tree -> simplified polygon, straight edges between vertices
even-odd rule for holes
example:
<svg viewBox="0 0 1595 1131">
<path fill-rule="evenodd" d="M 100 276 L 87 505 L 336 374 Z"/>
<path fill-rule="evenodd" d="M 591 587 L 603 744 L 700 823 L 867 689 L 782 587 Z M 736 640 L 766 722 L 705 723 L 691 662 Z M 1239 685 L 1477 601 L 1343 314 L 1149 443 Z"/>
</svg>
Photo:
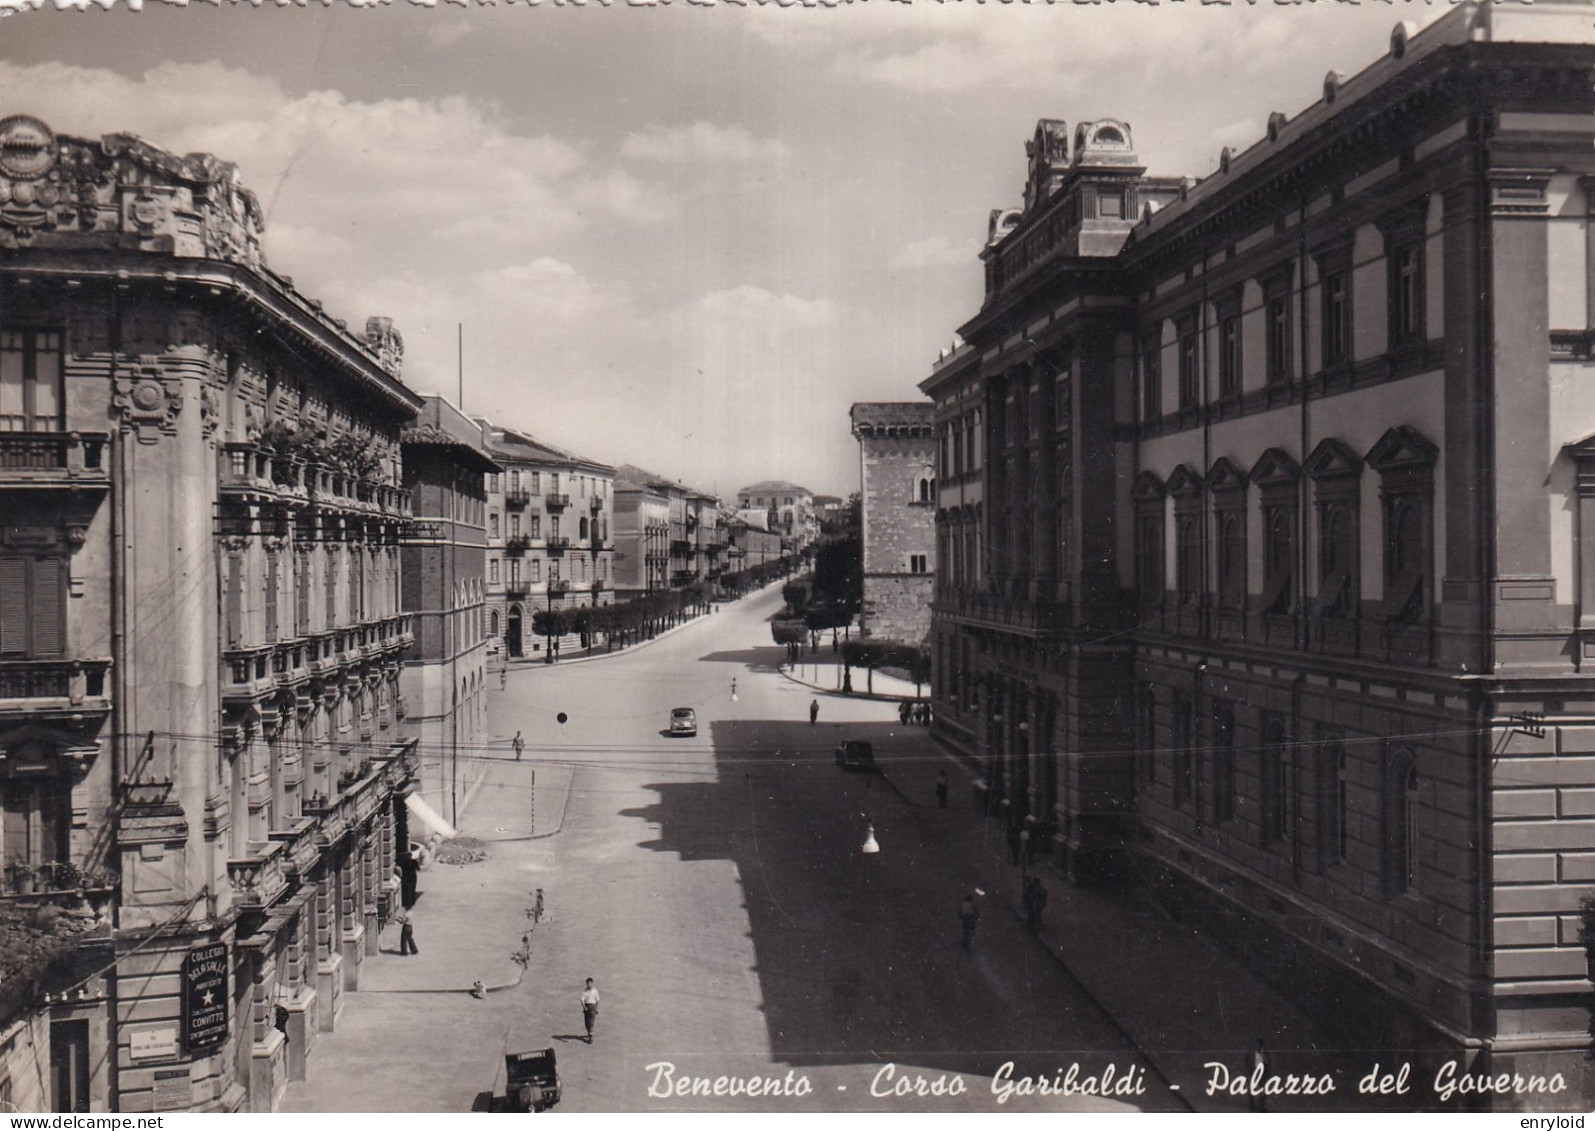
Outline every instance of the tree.
<svg viewBox="0 0 1595 1131">
<path fill-rule="evenodd" d="M 570 631 L 569 616 L 567 610 L 557 608 L 536 610 L 532 616 L 532 627 L 534 632 L 546 638 L 546 649 L 545 662 L 552 662 L 557 650 L 557 639 Z"/>
<path fill-rule="evenodd" d="M 801 648 L 806 636 L 806 627 L 804 621 L 798 618 L 779 618 L 771 621 L 772 637 L 775 643 L 783 645 L 787 648 L 789 662 L 796 662 L 797 653 Z"/>
</svg>

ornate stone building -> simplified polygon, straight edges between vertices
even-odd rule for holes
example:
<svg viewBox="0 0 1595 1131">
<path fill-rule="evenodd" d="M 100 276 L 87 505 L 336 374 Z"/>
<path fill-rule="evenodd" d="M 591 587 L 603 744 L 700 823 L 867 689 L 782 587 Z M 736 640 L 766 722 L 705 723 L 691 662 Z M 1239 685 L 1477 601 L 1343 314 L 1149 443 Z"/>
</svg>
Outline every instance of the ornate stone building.
<svg viewBox="0 0 1595 1131">
<path fill-rule="evenodd" d="M 928 401 L 901 403 L 855 403 L 851 408 L 851 428 L 860 446 L 860 487 L 863 584 L 863 606 L 860 624 L 863 634 L 918 644 L 928 638 L 933 579 L 936 568 L 936 490 L 934 405 Z"/>
<path fill-rule="evenodd" d="M 922 386 L 938 404 L 941 561 L 935 608 L 937 735 L 974 765 L 996 811 L 1051 835 L 1058 864 L 1082 881 L 1148 876 L 1162 897 L 1218 932 L 1356 1042 L 1427 1068 L 1452 1057 L 1477 1071 L 1561 1074 L 1568 1090 L 1496 1102 L 1588 1107 L 1590 987 L 1578 908 L 1595 883 L 1595 685 L 1585 670 L 1595 567 L 1595 410 L 1584 388 L 1595 338 L 1595 99 L 1589 81 L 1595 50 L 1588 4 L 1547 3 L 1521 8 L 1463 4 L 1419 34 L 1398 25 L 1385 55 L 1354 76 L 1327 75 L 1320 100 L 1294 117 L 1271 113 L 1265 136 L 1200 181 L 1148 178 L 1123 121 L 1038 124 L 1023 209 L 992 213 L 983 307 Z"/>
<path fill-rule="evenodd" d="M 400 479 L 400 437 L 421 404 L 398 380 L 400 340 L 383 319 L 354 334 L 267 266 L 260 251 L 261 211 L 230 165 L 207 155 L 173 156 L 126 135 L 58 138 L 43 121 L 17 115 L 0 121 L 0 718 L 0 832 L 8 858 L 0 930 L 15 931 L 26 907 L 52 906 L 86 921 L 75 939 L 52 928 L 57 962 L 7 979 L 0 1029 L 0 1095 L 32 1110 L 271 1110 L 286 1081 L 307 1073 L 319 1035 L 334 1028 L 385 912 L 383 882 L 406 835 L 402 799 L 416 764 L 397 727 L 399 666 L 412 637 L 399 600 L 399 542 L 412 517 Z"/>
</svg>

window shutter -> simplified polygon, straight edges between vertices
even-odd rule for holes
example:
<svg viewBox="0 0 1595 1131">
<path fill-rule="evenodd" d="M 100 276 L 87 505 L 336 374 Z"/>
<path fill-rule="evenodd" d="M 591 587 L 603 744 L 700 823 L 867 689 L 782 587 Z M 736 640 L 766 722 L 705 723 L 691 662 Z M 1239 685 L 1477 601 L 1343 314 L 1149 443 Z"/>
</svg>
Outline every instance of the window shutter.
<svg viewBox="0 0 1595 1131">
<path fill-rule="evenodd" d="M 65 649 L 66 561 L 60 558 L 41 558 L 32 560 L 32 585 L 31 589 L 33 632 L 32 655 L 40 657 L 63 655 Z"/>
<path fill-rule="evenodd" d="M 0 655 L 24 655 L 28 650 L 27 559 L 18 557 L 0 558 Z"/>
<path fill-rule="evenodd" d="M 226 601 L 225 614 L 227 638 L 229 646 L 235 646 L 240 643 L 242 630 L 242 599 L 243 565 L 241 557 L 235 553 L 226 558 Z"/>
</svg>

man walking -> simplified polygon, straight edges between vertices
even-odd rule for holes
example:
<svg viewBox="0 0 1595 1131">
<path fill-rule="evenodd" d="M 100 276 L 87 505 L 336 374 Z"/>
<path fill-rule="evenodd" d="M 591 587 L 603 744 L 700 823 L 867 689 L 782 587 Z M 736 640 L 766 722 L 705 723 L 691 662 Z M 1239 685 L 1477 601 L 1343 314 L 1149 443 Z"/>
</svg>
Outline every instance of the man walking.
<svg viewBox="0 0 1595 1131">
<path fill-rule="evenodd" d="M 816 723 L 819 711 L 819 707 L 817 699 L 812 699 L 809 709 L 809 719 L 811 726 Z"/>
<path fill-rule="evenodd" d="M 524 749 L 524 742 L 521 731 L 517 731 L 512 741 L 516 761 L 521 761 Z"/>
<path fill-rule="evenodd" d="M 940 808 L 945 810 L 948 806 L 948 783 L 945 771 L 939 773 L 935 788 L 935 795 Z"/>
<path fill-rule="evenodd" d="M 585 987 L 580 996 L 586 1033 L 586 1043 L 591 1045 L 593 1041 L 595 1023 L 598 1012 L 600 998 L 593 979 L 589 976 L 585 983 Z"/>
<path fill-rule="evenodd" d="M 402 907 L 396 912 L 394 918 L 400 923 L 400 946 L 399 955 L 406 956 L 419 953 L 418 948 L 415 944 L 411 914 L 407 909 Z"/>
</svg>

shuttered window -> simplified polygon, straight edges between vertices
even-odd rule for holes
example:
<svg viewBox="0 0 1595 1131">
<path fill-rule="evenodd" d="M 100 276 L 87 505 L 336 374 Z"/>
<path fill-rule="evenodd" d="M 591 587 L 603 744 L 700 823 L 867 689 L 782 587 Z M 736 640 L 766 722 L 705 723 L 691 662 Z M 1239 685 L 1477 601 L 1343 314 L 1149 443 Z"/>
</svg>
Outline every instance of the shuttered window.
<svg viewBox="0 0 1595 1131">
<path fill-rule="evenodd" d="M 49 557 L 8 556 L 0 559 L 0 656 L 42 658 L 61 656 L 65 650 L 66 562 L 64 558 Z"/>
<path fill-rule="evenodd" d="M 224 618 L 226 623 L 227 642 L 230 647 L 236 647 L 241 643 L 243 630 L 243 558 L 237 554 L 229 554 L 226 561 L 225 598 Z"/>
</svg>

